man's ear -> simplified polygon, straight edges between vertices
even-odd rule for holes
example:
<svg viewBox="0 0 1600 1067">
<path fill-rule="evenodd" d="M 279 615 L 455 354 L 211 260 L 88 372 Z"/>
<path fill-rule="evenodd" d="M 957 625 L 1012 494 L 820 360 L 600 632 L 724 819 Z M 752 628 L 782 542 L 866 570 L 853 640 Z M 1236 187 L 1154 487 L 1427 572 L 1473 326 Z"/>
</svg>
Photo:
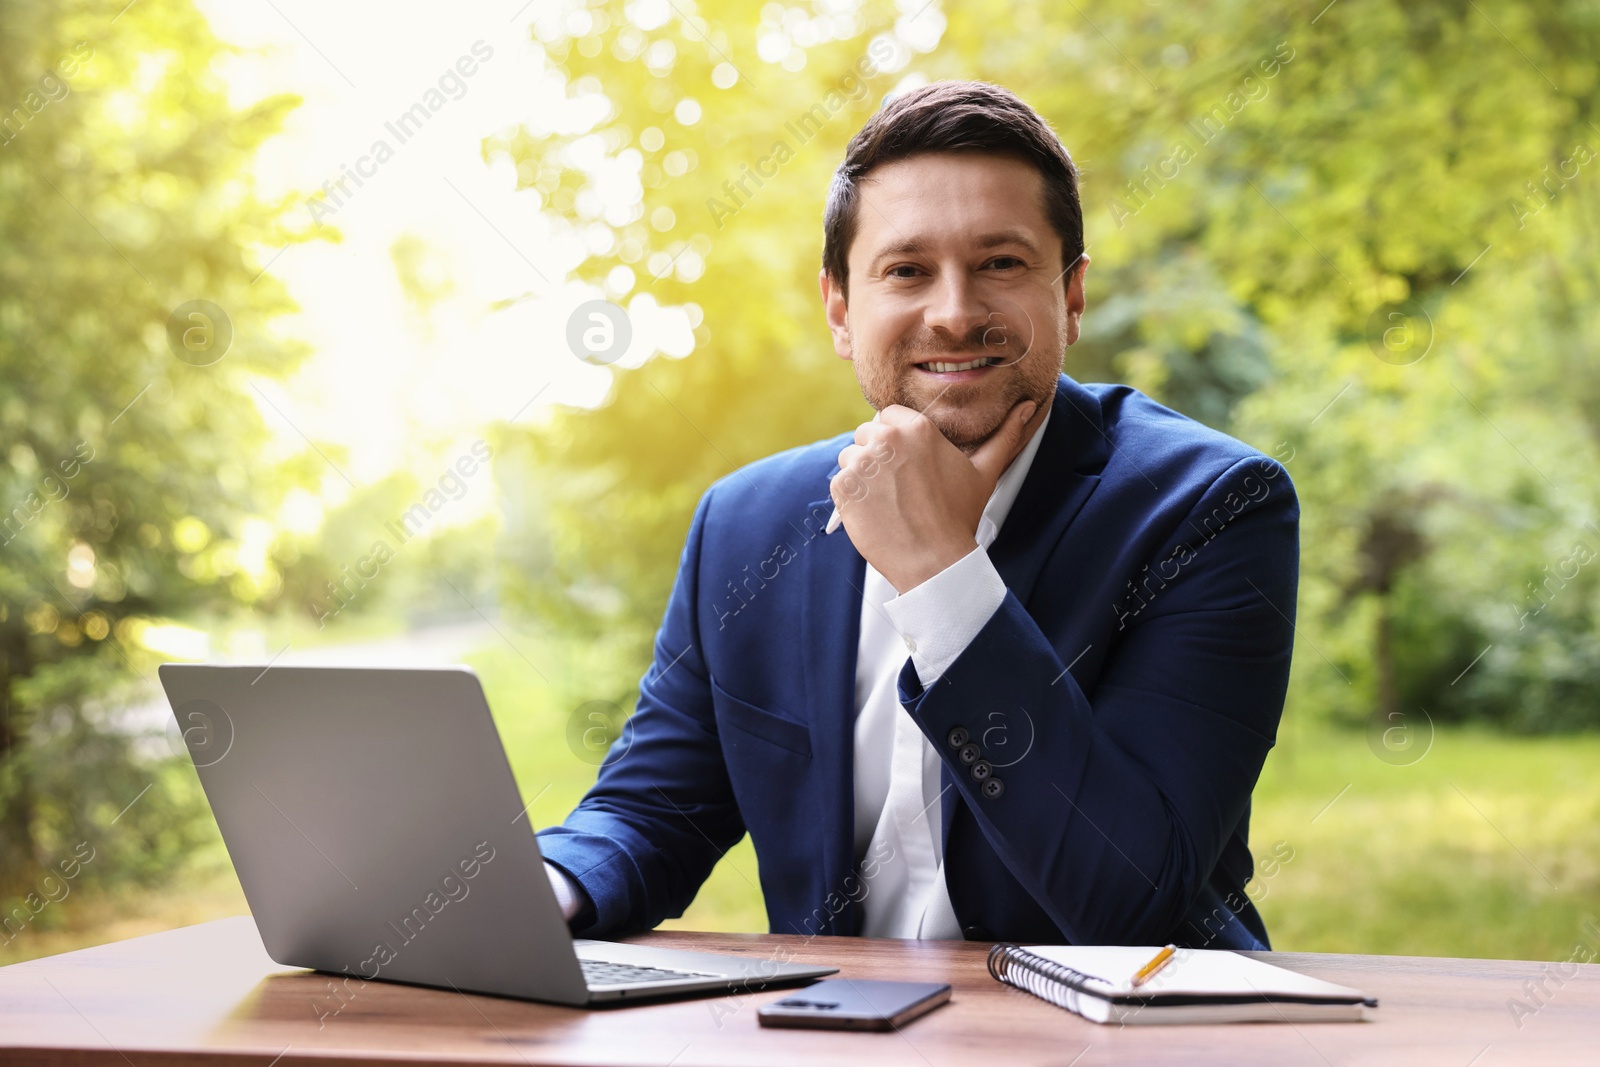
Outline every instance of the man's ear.
<svg viewBox="0 0 1600 1067">
<path fill-rule="evenodd" d="M 836 353 L 842 359 L 853 360 L 853 353 L 849 331 L 847 307 L 842 287 L 824 268 L 819 273 L 819 283 L 826 316 Z"/>
<path fill-rule="evenodd" d="M 1081 255 L 1078 262 L 1070 272 L 1066 286 L 1067 322 L 1067 332 L 1066 343 L 1070 345 L 1076 342 L 1080 333 L 1080 320 L 1086 305 L 1085 294 L 1085 278 L 1090 260 L 1086 253 Z"/>
</svg>

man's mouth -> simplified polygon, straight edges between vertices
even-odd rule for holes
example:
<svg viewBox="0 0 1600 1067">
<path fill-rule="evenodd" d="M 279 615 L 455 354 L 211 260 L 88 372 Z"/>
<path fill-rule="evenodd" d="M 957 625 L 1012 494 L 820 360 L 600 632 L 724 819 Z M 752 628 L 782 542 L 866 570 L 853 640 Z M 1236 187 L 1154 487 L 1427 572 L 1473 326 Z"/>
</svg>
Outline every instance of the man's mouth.
<svg viewBox="0 0 1600 1067">
<path fill-rule="evenodd" d="M 926 361 L 915 364 L 918 370 L 935 373 L 958 373 L 978 370 L 1001 363 L 1000 357 L 981 357 L 977 359 L 962 362 L 942 361 Z"/>
</svg>

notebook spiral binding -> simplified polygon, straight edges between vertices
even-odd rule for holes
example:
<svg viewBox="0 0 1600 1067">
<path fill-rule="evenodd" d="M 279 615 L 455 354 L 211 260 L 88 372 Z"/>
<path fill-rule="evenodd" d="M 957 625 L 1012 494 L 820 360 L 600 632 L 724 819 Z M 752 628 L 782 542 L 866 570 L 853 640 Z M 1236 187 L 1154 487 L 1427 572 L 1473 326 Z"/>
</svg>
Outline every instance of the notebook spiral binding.
<svg viewBox="0 0 1600 1067">
<path fill-rule="evenodd" d="M 997 980 L 1023 990 L 1056 1005 L 1081 1014 L 1080 996 L 1093 994 L 1089 983 L 1097 983 L 1109 990 L 1111 983 L 1026 951 L 1014 943 L 1001 942 L 993 945 L 988 953 L 987 964 L 990 974 Z"/>
</svg>

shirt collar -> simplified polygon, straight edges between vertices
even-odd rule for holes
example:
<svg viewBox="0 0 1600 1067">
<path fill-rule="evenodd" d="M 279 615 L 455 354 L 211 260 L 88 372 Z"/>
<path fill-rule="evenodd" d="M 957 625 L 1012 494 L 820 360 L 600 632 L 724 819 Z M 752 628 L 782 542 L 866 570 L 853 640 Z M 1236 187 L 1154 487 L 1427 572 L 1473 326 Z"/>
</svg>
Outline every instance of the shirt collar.
<svg viewBox="0 0 1600 1067">
<path fill-rule="evenodd" d="M 986 550 L 996 538 L 1018 494 L 1043 439 L 1053 411 L 1053 402 L 1025 447 L 1001 475 L 980 519 L 975 537 Z"/>
</svg>

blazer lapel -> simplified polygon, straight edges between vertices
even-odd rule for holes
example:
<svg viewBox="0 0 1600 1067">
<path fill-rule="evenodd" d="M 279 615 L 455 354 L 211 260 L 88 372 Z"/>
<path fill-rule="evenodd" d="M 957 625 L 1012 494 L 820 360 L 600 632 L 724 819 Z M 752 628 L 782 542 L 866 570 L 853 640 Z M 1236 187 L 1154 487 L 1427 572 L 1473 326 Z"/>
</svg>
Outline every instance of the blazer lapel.
<svg viewBox="0 0 1600 1067">
<path fill-rule="evenodd" d="M 1045 561 L 1098 484 L 1109 452 L 1097 400 L 1064 373 L 1058 380 L 1051 421 L 1027 475 L 988 555 L 1017 599 L 1026 606 Z"/>
<path fill-rule="evenodd" d="M 823 846 L 819 906 L 824 906 L 828 895 L 836 894 L 848 901 L 826 932 L 850 936 L 859 933 L 861 914 L 847 881 L 854 873 L 854 753 L 855 687 L 865 562 L 842 526 L 831 535 L 822 532 L 834 506 L 825 489 L 839 469 L 836 462 L 821 484 L 825 495 L 807 505 L 805 521 L 795 528 L 803 539 L 797 549 L 802 558 L 803 599 L 799 624 L 804 667 L 805 705 L 809 712 L 815 776 Z"/>
</svg>

